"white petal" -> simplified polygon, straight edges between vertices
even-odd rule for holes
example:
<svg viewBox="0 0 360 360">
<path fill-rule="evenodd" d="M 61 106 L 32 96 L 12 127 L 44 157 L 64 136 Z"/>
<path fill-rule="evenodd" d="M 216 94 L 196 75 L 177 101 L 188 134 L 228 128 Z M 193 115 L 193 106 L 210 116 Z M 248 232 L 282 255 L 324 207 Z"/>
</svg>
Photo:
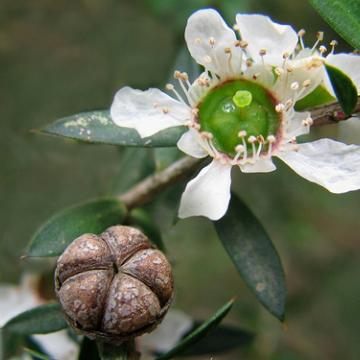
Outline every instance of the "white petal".
<svg viewBox="0 0 360 360">
<path fill-rule="evenodd" d="M 251 164 L 249 163 L 244 165 L 240 165 L 240 168 L 242 172 L 247 173 L 264 173 L 271 172 L 275 170 L 276 170 L 276 166 L 272 162 L 271 158 L 261 158 L 254 163 L 255 164 Z"/>
<path fill-rule="evenodd" d="M 260 49 L 266 49 L 266 54 L 264 58 L 265 62 L 274 65 L 280 65 L 283 61 L 283 54 L 285 53 L 292 54 L 297 44 L 298 40 L 297 34 L 291 26 L 285 25 L 281 25 L 272 21 L 269 17 L 261 15 L 248 15 L 238 14 L 236 17 L 236 21 L 240 31 L 242 39 L 248 42 L 248 45 L 247 49 L 250 55 L 256 62 L 261 61 L 259 53 Z"/>
<path fill-rule="evenodd" d="M 117 92 L 114 98 L 110 111 L 113 121 L 119 126 L 133 128 L 137 130 L 141 137 L 145 137 L 150 136 L 166 128 L 182 125 L 191 118 L 191 112 L 190 108 L 169 96 L 158 89 L 152 88 L 145 91 L 138 90 L 128 87 L 124 87 Z"/>
<path fill-rule="evenodd" d="M 298 145 L 298 151 L 285 151 L 276 155 L 301 176 L 308 180 L 316 183 L 324 187 L 334 193 L 342 193 L 359 189 L 360 187 L 360 146 L 352 145 L 347 145 L 343 143 L 328 139 L 323 139 L 313 142 Z"/>
<path fill-rule="evenodd" d="M 326 61 L 331 65 L 338 68 L 350 77 L 356 86 L 359 94 L 360 94 L 360 55 L 340 53 L 333 55 L 331 54 L 327 56 Z M 326 83 L 331 90 L 332 88 L 329 79 Z"/>
<path fill-rule="evenodd" d="M 288 115 L 284 125 L 284 135 L 287 140 L 288 138 L 288 140 L 301 135 L 308 134 L 310 130 L 310 126 L 309 125 L 305 125 L 304 126 L 303 121 L 310 117 L 310 112 L 291 112 L 293 113 Z"/>
<path fill-rule="evenodd" d="M 190 130 L 184 133 L 179 140 L 177 144 L 178 148 L 186 154 L 196 158 L 202 158 L 206 157 L 209 153 L 198 143 L 199 136 L 197 131 L 193 129 L 190 129 Z"/>
<path fill-rule="evenodd" d="M 226 212 L 230 198 L 231 174 L 231 165 L 222 165 L 219 161 L 213 160 L 211 164 L 202 169 L 198 175 L 188 183 L 181 199 L 179 214 L 180 219 L 192 216 L 204 216 L 214 220 L 220 219 Z"/>
<path fill-rule="evenodd" d="M 240 69 L 241 50 L 235 46 L 236 36 L 233 30 L 229 28 L 217 11 L 210 9 L 197 11 L 189 17 L 185 31 L 185 38 L 190 53 L 195 60 L 206 68 L 222 77 L 225 77 L 232 74 Z M 225 53 L 225 48 L 230 48 L 232 53 L 231 64 L 229 62 L 229 54 Z"/>
</svg>

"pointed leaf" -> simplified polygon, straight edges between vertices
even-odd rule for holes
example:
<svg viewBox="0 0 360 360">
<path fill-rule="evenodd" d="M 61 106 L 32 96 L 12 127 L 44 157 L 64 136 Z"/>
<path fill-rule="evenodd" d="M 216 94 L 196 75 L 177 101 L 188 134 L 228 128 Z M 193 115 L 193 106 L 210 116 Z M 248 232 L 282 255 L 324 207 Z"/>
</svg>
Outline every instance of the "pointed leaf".
<svg viewBox="0 0 360 360">
<path fill-rule="evenodd" d="M 238 271 L 246 283 L 256 296 L 261 303 L 274 315 L 280 320 L 284 320 L 284 314 L 286 291 L 285 279 L 279 256 L 265 230 L 259 221 L 242 201 L 233 193 L 228 211 L 224 217 L 215 223 L 215 227 L 220 239 Z"/>
<path fill-rule="evenodd" d="M 300 100 L 296 102 L 295 106 L 295 110 L 298 111 L 303 111 L 303 110 L 322 105 L 328 104 L 337 100 L 328 92 L 324 86 L 320 85 L 319 86 L 315 88 L 312 92 Z"/>
<path fill-rule="evenodd" d="M 11 319 L 4 325 L 3 329 L 4 333 L 20 335 L 45 334 L 55 332 L 66 328 L 67 324 L 62 313 L 59 303 L 48 304 L 39 306 L 24 312 Z"/>
<path fill-rule="evenodd" d="M 43 354 L 34 350 L 24 347 L 24 351 L 30 355 L 32 359 L 37 360 L 51 360 L 50 357 L 45 354 Z"/>
<path fill-rule="evenodd" d="M 100 110 L 98 111 L 86 112 L 59 119 L 41 130 L 42 133 L 75 139 L 90 143 L 99 143 L 123 146 L 146 147 L 169 147 L 176 146 L 177 142 L 186 129 L 182 126 L 166 129 L 150 137 L 144 138 L 140 137 L 136 130 L 130 128 L 120 127 L 113 123 L 108 110 Z"/>
<path fill-rule="evenodd" d="M 157 358 L 157 360 L 166 360 L 174 358 L 176 356 L 178 356 L 189 349 L 191 349 L 191 346 L 195 344 L 202 339 L 208 334 L 210 330 L 216 327 L 228 313 L 233 306 L 234 300 L 230 300 L 217 311 L 214 315 L 204 322 L 193 331 L 184 338 L 172 349 L 166 353 Z"/>
<path fill-rule="evenodd" d="M 212 329 L 206 337 L 202 339 L 187 350 L 185 352 L 182 356 L 190 356 L 211 355 L 224 352 L 236 348 L 249 345 L 254 339 L 254 335 L 251 333 L 238 327 L 226 325 L 220 325 L 213 329 Z M 195 320 L 194 328 L 200 325 L 201 322 Z"/>
<path fill-rule="evenodd" d="M 165 247 L 162 238 L 161 233 L 154 221 L 151 217 L 145 210 L 138 208 L 131 210 L 128 219 L 129 225 L 137 227 L 150 239 L 150 241 L 154 243 L 161 251 L 165 251 Z"/>
<path fill-rule="evenodd" d="M 339 102 L 346 116 L 350 116 L 355 108 L 357 101 L 357 89 L 355 85 L 352 81 L 347 75 L 337 68 L 330 65 L 326 64 L 325 67 L 330 80 L 334 91 Z"/>
<path fill-rule="evenodd" d="M 357 0 L 309 0 L 312 5 L 329 24 L 350 44 L 356 49 L 360 49 L 360 2 Z"/>
<path fill-rule="evenodd" d="M 58 213 L 54 216 L 38 229 L 31 241 L 27 251 L 28 256 L 44 257 L 47 256 L 59 256 L 72 241 L 79 236 L 85 233 L 93 233 L 98 234 L 105 230 L 107 227 L 121 223 L 126 215 L 126 208 L 120 201 L 114 198 L 96 199 L 95 200 L 68 208 Z"/>
</svg>

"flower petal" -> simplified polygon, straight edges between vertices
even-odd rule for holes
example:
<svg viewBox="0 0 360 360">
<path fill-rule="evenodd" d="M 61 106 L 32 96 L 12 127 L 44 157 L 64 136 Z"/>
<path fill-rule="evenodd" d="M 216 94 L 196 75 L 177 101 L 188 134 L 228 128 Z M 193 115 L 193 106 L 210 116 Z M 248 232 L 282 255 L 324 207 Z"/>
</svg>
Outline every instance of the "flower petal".
<svg viewBox="0 0 360 360">
<path fill-rule="evenodd" d="M 287 140 L 289 140 L 293 138 L 301 135 L 308 134 L 310 131 L 310 125 L 304 125 L 303 121 L 310 117 L 312 113 L 308 112 L 297 112 L 293 111 L 292 114 L 288 114 L 287 117 L 286 121 L 284 125 L 284 135 Z"/>
<path fill-rule="evenodd" d="M 230 198 L 231 174 L 231 165 L 222 165 L 219 161 L 213 160 L 209 165 L 202 169 L 198 175 L 188 183 L 181 199 L 179 214 L 180 219 L 192 216 L 204 216 L 214 220 L 220 219 L 226 212 Z"/>
<path fill-rule="evenodd" d="M 240 71 L 240 62 L 242 54 L 239 48 L 235 46 L 236 36 L 233 30 L 228 27 L 218 12 L 212 9 L 206 9 L 197 11 L 189 17 L 185 31 L 185 38 L 190 53 L 195 60 L 206 68 L 222 77 L 234 74 L 234 72 Z M 226 47 L 231 50 L 231 62 L 230 59 L 230 54 L 225 52 Z"/>
<path fill-rule="evenodd" d="M 360 94 L 360 55 L 340 53 L 334 55 L 332 54 L 328 55 L 326 59 L 327 63 L 339 69 L 349 76 L 352 80 L 356 86 L 359 94 Z M 327 79 L 326 83 L 332 91 L 332 88 L 329 80 Z"/>
<path fill-rule="evenodd" d="M 242 40 L 248 41 L 248 45 L 247 49 L 250 55 L 256 62 L 261 61 L 261 57 L 259 53 L 261 49 L 266 49 L 266 54 L 264 57 L 265 62 L 275 66 L 280 65 L 283 61 L 283 54 L 285 53 L 292 54 L 297 44 L 298 40 L 297 34 L 291 26 L 285 25 L 281 25 L 272 21 L 268 16 L 256 15 L 238 14 L 236 17 L 236 21 L 239 28 Z"/>
<path fill-rule="evenodd" d="M 196 158 L 203 158 L 207 156 L 208 152 L 199 144 L 198 139 L 199 137 L 198 132 L 193 129 L 190 129 L 190 130 L 184 133 L 179 140 L 177 144 L 177 147 L 186 154 Z"/>
<path fill-rule="evenodd" d="M 111 116 L 114 122 L 119 126 L 133 128 L 137 130 L 141 137 L 145 137 L 150 136 L 166 128 L 183 125 L 191 116 L 191 112 L 190 108 L 169 96 L 158 89 L 152 88 L 145 91 L 138 90 L 128 87 L 124 87 L 116 93 L 110 110 Z"/>
<path fill-rule="evenodd" d="M 277 169 L 276 168 L 276 167 L 272 161 L 271 158 L 259 158 L 254 164 L 248 163 L 249 164 L 240 165 L 240 168 L 242 172 L 247 173 L 264 173 L 271 172 Z"/>
<path fill-rule="evenodd" d="M 352 145 L 347 145 L 343 143 L 328 139 L 322 139 L 311 143 L 299 144 L 297 151 L 285 151 L 276 155 L 281 159 L 297 173 L 309 181 L 314 182 L 324 187 L 334 193 L 342 193 L 359 189 L 360 187 L 360 146 Z"/>
</svg>

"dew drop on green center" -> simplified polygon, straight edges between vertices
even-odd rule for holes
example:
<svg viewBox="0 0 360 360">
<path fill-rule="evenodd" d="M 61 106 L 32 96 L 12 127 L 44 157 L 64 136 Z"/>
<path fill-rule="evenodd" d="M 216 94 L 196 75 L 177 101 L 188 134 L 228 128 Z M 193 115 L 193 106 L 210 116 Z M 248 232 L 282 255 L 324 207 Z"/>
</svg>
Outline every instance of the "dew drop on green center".
<svg viewBox="0 0 360 360">
<path fill-rule="evenodd" d="M 248 80 L 235 80 L 221 85 L 210 91 L 199 106 L 199 122 L 201 127 L 201 131 L 206 131 L 213 134 L 213 141 L 214 145 L 218 150 L 231 156 L 235 156 L 235 146 L 242 144 L 242 140 L 238 137 L 238 133 L 244 129 L 246 132 L 246 139 L 250 136 L 256 137 L 261 135 L 266 139 L 268 135 L 276 135 L 280 125 L 280 119 L 279 115 L 275 110 L 275 100 L 265 88 L 260 85 Z M 252 149 L 251 144 L 247 144 L 248 151 L 251 155 Z"/>
</svg>

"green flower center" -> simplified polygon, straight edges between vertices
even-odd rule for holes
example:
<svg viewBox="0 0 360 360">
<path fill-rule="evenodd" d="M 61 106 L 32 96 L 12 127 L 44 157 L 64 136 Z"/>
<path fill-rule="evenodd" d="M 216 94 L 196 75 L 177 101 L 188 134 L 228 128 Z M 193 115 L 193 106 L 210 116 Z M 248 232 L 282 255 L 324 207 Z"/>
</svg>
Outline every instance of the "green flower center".
<svg viewBox="0 0 360 360">
<path fill-rule="evenodd" d="M 207 132 L 212 134 L 212 140 L 213 144 L 217 150 L 230 156 L 234 157 L 238 151 L 234 149 L 239 145 L 245 145 L 247 154 L 252 154 L 254 150 L 254 143 L 262 145 L 261 152 L 266 151 L 269 145 L 269 138 L 273 143 L 281 123 L 281 116 L 275 109 L 276 101 L 272 95 L 262 86 L 251 81 L 245 80 L 236 80 L 225 83 L 209 92 L 199 106 L 198 118 L 202 132 Z"/>
</svg>

